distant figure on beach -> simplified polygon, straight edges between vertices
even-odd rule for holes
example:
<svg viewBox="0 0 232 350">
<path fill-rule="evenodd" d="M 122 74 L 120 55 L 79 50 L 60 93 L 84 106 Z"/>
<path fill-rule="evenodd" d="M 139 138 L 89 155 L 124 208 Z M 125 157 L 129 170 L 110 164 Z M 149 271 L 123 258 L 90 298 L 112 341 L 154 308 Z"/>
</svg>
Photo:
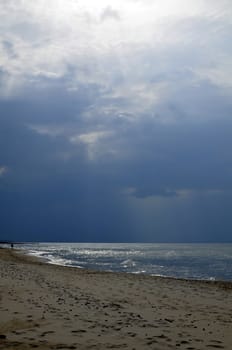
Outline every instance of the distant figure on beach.
<svg viewBox="0 0 232 350">
<path fill-rule="evenodd" d="M 11 244 L 11 249 L 15 248 L 14 247 L 14 244 L 12 242 Z"/>
</svg>

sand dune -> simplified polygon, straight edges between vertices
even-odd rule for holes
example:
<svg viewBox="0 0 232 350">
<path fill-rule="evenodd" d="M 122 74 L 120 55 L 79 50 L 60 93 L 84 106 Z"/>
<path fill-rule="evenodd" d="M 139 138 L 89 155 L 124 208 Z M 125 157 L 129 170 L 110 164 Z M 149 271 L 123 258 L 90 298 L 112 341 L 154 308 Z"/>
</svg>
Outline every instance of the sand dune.
<svg viewBox="0 0 232 350">
<path fill-rule="evenodd" d="M 159 278 L 149 276 L 118 273 L 112 273 L 89 271 L 46 264 L 13 251 L 0 248 L 0 349 L 16 349 L 20 350 L 33 349 L 128 349 L 132 350 L 147 349 L 161 350 L 170 349 L 186 349 L 190 350 L 211 349 L 232 349 L 232 284 L 228 283 L 201 282 Z"/>
</svg>

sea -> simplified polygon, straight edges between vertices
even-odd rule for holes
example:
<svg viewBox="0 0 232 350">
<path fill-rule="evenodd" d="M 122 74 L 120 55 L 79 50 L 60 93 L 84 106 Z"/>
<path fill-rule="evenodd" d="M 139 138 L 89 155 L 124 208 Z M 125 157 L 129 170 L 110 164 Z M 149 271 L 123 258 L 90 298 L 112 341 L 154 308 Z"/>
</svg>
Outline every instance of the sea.
<svg viewBox="0 0 232 350">
<path fill-rule="evenodd" d="M 157 244 L 151 243 L 147 244 L 137 243 L 34 243 L 32 244 L 25 244 L 20 247 L 28 254 L 42 258 L 51 264 L 54 264 L 79 268 L 92 269 L 102 271 L 123 272 L 137 274 L 146 274 L 156 276 L 190 279 L 207 280 L 217 280 L 232 281 L 232 244 Z"/>
</svg>

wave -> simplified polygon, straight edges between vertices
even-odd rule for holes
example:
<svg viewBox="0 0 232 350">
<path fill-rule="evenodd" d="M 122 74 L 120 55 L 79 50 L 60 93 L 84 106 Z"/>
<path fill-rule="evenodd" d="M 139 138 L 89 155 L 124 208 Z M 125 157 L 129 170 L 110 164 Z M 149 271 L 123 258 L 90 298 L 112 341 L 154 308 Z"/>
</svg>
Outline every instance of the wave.
<svg viewBox="0 0 232 350">
<path fill-rule="evenodd" d="M 108 271 L 136 273 L 137 274 L 142 273 L 159 276 L 189 279 L 219 280 L 232 281 L 232 244 L 206 244 L 202 245 L 186 244 L 102 244 L 44 243 L 28 245 L 21 247 L 31 255 L 41 258 L 52 264 L 82 268 Z"/>
</svg>

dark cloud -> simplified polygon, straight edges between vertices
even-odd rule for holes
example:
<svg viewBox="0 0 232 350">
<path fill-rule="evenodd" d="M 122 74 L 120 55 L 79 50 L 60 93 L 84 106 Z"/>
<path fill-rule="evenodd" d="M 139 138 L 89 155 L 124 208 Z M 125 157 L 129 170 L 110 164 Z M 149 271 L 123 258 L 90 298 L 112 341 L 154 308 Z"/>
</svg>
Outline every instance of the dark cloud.
<svg viewBox="0 0 232 350">
<path fill-rule="evenodd" d="M 121 6 L 107 7 L 98 11 L 93 7 L 83 10 L 79 4 L 61 0 L 58 9 L 52 1 L 48 9 L 41 0 L 35 5 L 29 1 L 21 2 L 12 1 L 6 6 L 0 6 L 8 32 L 0 25 L 2 39 L 0 47 L 2 60 L 0 72 L 0 200 L 1 230 L 5 238 L 21 240 L 130 241 L 229 241 L 232 224 L 230 213 L 232 198 L 232 122 L 231 83 L 229 79 L 231 71 L 229 37 L 231 26 L 226 10 L 229 3 L 225 1 L 219 6 L 215 1 L 213 11 L 208 9 L 209 1 L 203 1 L 202 7 L 191 3 L 195 15 L 184 5 L 176 15 L 176 8 L 155 7 L 150 1 L 137 3 L 134 15 Z M 215 5 L 220 15 L 215 16 Z M 128 8 L 134 3 L 127 1 Z M 141 19 L 140 12 L 146 17 Z"/>
<path fill-rule="evenodd" d="M 103 119 L 89 120 L 83 119 L 82 114 L 98 94 L 97 89 L 91 100 L 86 97 L 83 101 L 82 96 L 90 96 L 92 92 L 74 96 L 56 89 L 49 89 L 36 97 L 1 102 L 0 135 L 0 156 L 1 166 L 6 166 L 8 170 L 4 177 L 0 178 L 2 229 L 7 235 L 18 239 L 37 240 L 126 241 L 125 240 L 165 241 L 229 239 L 228 232 L 232 224 L 227 207 L 231 201 L 232 182 L 231 169 L 232 126 L 229 118 L 214 119 L 196 122 L 183 119 L 184 112 L 178 104 L 169 106 L 169 112 L 174 116 L 175 123 L 162 123 L 161 120 L 145 116 L 135 122 L 124 119 L 110 118 L 104 123 L 105 130 L 113 130 L 112 136 L 93 145 L 70 142 L 70 134 L 79 135 L 102 127 Z M 51 129 L 58 125 L 62 132 L 54 136 L 50 133 L 41 133 L 30 126 L 42 124 Z M 226 226 L 221 236 L 215 231 L 220 225 L 223 218 Z M 95 158 L 89 159 L 88 147 L 98 150 Z M 134 219 L 131 213 L 134 204 L 141 210 Z M 157 204 L 159 200 L 164 201 L 160 209 Z M 221 103 L 221 110 L 223 114 L 225 103 Z M 140 220 L 140 224 L 135 225 L 135 220 Z M 108 153 L 109 148 L 115 151 Z"/>
</svg>

